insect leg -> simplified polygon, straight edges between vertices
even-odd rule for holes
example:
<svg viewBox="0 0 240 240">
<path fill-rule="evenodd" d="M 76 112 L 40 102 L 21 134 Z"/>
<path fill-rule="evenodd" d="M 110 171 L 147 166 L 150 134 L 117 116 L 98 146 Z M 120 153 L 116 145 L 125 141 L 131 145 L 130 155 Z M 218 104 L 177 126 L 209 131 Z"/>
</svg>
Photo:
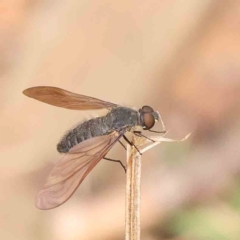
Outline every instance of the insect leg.
<svg viewBox="0 0 240 240">
<path fill-rule="evenodd" d="M 116 160 L 104 157 L 103 159 L 114 162 L 116 162 L 120 163 L 123 168 L 126 174 L 126 168 L 120 160 Z"/>
<path fill-rule="evenodd" d="M 119 140 L 117 141 L 122 145 L 125 150 L 127 150 L 125 145 Z"/>
<path fill-rule="evenodd" d="M 133 142 L 129 141 L 127 137 L 124 135 L 123 136 L 123 137 L 127 143 L 128 143 L 132 146 L 134 146 L 137 151 L 138 151 L 141 156 L 142 154 L 140 151 Z"/>
<path fill-rule="evenodd" d="M 148 130 L 148 131 L 156 133 L 163 133 L 163 134 L 167 132 L 168 131 L 162 130 L 164 131 L 160 131 Z"/>
<path fill-rule="evenodd" d="M 132 131 L 135 133 L 141 134 L 143 132 L 139 131 Z"/>
<path fill-rule="evenodd" d="M 134 131 L 133 133 L 137 136 L 146 138 L 147 139 L 153 142 L 156 142 L 154 140 L 144 135 L 139 131 Z"/>
</svg>

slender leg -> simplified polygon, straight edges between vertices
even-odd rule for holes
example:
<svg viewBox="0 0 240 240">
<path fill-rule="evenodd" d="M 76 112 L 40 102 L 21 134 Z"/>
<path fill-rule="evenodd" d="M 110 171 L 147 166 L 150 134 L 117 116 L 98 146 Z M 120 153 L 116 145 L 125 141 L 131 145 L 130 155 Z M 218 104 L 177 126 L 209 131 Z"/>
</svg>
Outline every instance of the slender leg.
<svg viewBox="0 0 240 240">
<path fill-rule="evenodd" d="M 114 162 L 116 162 L 120 163 L 123 168 L 126 174 L 126 168 L 120 160 L 116 160 L 104 157 L 103 159 Z"/>
<path fill-rule="evenodd" d="M 125 145 L 119 140 L 117 141 L 122 145 L 125 150 L 127 150 Z"/>
<path fill-rule="evenodd" d="M 141 134 L 143 132 L 139 131 L 134 131 L 132 132 Z"/>
<path fill-rule="evenodd" d="M 162 130 L 164 131 L 160 131 L 148 130 L 148 131 L 156 133 L 163 133 L 163 134 L 167 132 L 168 131 Z"/>
<path fill-rule="evenodd" d="M 141 156 L 142 154 L 140 151 L 133 142 L 129 141 L 127 137 L 124 135 L 123 136 L 123 137 L 127 143 L 128 143 L 132 146 L 134 146 L 137 151 L 138 151 Z"/>
<path fill-rule="evenodd" d="M 144 135 L 139 131 L 134 131 L 133 133 L 137 136 L 146 138 L 147 139 L 153 142 L 156 142 L 154 140 Z"/>
</svg>

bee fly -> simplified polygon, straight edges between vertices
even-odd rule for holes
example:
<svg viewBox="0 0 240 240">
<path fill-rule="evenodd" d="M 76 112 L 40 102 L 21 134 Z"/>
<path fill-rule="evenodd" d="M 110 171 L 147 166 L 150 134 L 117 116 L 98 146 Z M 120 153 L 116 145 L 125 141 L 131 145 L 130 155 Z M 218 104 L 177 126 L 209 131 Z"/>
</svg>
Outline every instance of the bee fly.
<svg viewBox="0 0 240 240">
<path fill-rule="evenodd" d="M 109 112 L 104 116 L 91 119 L 80 124 L 65 135 L 57 145 L 57 150 L 61 153 L 66 153 L 57 163 L 50 174 L 46 183 L 38 193 L 36 200 L 36 207 L 40 209 L 49 209 L 54 208 L 62 204 L 69 199 L 88 174 L 102 158 L 111 161 L 119 162 L 126 172 L 125 167 L 121 161 L 108 158 L 105 157 L 108 152 L 118 140 L 125 149 L 125 147 L 120 140 L 121 136 L 130 144 L 134 146 L 139 153 L 141 154 L 137 147 L 125 136 L 126 131 L 131 131 L 138 136 L 147 138 L 152 141 L 152 140 L 142 134 L 141 131 L 134 131 L 134 127 L 139 126 L 144 130 L 158 133 L 162 133 L 166 131 L 161 132 L 150 130 L 160 118 L 160 114 L 149 106 L 143 106 L 139 111 L 101 100 L 83 95 L 77 94 L 55 87 L 33 87 L 22 91 L 27 96 L 54 106 L 75 110 L 109 109 Z"/>
</svg>

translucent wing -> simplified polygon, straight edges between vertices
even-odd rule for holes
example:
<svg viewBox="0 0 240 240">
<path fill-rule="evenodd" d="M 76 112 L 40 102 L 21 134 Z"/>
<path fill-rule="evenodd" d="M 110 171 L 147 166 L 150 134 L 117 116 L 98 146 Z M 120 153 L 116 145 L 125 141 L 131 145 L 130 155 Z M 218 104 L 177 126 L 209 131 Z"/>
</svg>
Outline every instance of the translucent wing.
<svg viewBox="0 0 240 240">
<path fill-rule="evenodd" d="M 38 86 L 40 87 L 35 87 L 29 88 L 23 91 L 23 95 L 24 94 L 29 97 L 41 101 L 45 103 L 59 107 L 75 110 L 85 110 L 96 109 L 111 108 L 118 105 L 112 103 L 101 100 L 91 97 L 74 93 L 55 87 L 50 87 Z"/>
<path fill-rule="evenodd" d="M 36 207 L 43 210 L 54 208 L 62 204 L 68 200 L 88 174 L 95 166 L 107 153 L 118 139 L 123 135 L 117 132 L 114 132 L 108 135 L 92 138 L 84 141 L 80 143 L 71 149 L 69 153 L 64 156 L 56 165 L 53 169 L 48 178 L 46 183 L 38 193 L 36 200 Z"/>
</svg>

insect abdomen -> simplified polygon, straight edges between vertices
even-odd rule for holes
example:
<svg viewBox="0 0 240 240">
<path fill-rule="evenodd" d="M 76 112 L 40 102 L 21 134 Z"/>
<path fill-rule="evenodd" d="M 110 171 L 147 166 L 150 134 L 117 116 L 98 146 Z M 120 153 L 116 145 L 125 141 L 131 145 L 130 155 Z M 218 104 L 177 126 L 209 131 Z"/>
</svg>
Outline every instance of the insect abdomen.
<svg viewBox="0 0 240 240">
<path fill-rule="evenodd" d="M 79 125 L 75 128 L 71 130 L 65 135 L 57 146 L 57 150 L 62 153 L 66 153 L 67 152 L 73 147 L 79 143 L 85 140 L 93 137 L 105 135 L 107 134 L 109 129 L 105 121 L 105 117 L 100 117 L 98 118 L 92 119 L 85 122 Z"/>
<path fill-rule="evenodd" d="M 79 125 L 75 128 L 71 130 L 65 135 L 57 146 L 57 150 L 62 153 L 69 152 L 70 149 L 79 143 L 85 140 L 98 136 L 106 135 L 113 131 L 118 131 L 125 130 L 139 124 L 138 113 L 134 110 L 129 108 L 123 107 L 116 107 L 111 110 L 106 116 L 91 119 Z"/>
</svg>

